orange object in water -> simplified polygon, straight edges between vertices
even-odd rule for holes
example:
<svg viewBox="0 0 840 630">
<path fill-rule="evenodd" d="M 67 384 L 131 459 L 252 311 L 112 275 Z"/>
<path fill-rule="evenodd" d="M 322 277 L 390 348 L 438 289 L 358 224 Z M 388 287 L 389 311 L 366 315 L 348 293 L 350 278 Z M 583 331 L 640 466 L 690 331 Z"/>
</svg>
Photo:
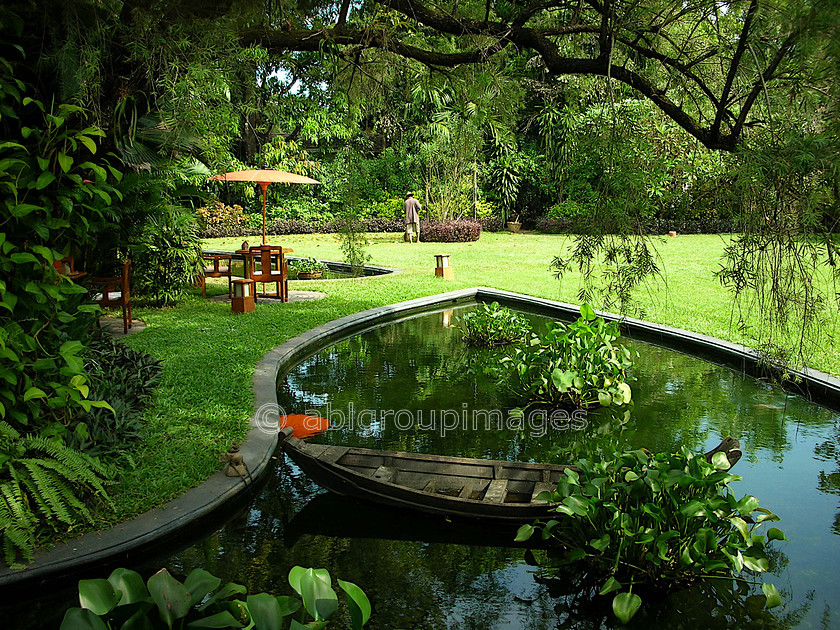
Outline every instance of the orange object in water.
<svg viewBox="0 0 840 630">
<path fill-rule="evenodd" d="M 327 430 L 329 426 L 329 422 L 326 418 L 301 414 L 292 414 L 288 415 L 280 415 L 279 429 L 281 430 L 286 427 L 291 427 L 293 430 L 293 437 L 300 439 L 304 439 L 312 436 Z"/>
</svg>

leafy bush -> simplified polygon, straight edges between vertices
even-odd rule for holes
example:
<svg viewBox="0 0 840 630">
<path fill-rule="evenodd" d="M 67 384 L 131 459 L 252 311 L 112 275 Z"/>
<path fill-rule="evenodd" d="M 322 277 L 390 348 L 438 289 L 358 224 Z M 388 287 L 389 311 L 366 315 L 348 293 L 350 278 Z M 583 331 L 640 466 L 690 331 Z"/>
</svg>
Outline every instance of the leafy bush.
<svg viewBox="0 0 840 630">
<path fill-rule="evenodd" d="M 317 227 L 306 221 L 294 219 L 281 219 L 274 222 L 267 226 L 266 230 L 268 234 L 277 235 L 300 234 L 311 234 L 319 231 Z"/>
<path fill-rule="evenodd" d="M 202 273 L 201 242 L 193 214 L 179 207 L 168 207 L 152 217 L 144 227 L 141 237 L 131 247 L 133 262 L 133 281 L 136 292 L 145 297 L 150 304 L 157 306 L 170 306 L 175 304 Z"/>
<path fill-rule="evenodd" d="M 565 199 L 564 201 L 557 203 L 550 207 L 545 216 L 549 220 L 561 222 L 567 222 L 571 224 L 578 223 L 586 218 L 588 211 L 585 206 L 572 199 Z"/>
<path fill-rule="evenodd" d="M 222 585 L 221 579 L 202 569 L 192 570 L 183 583 L 175 579 L 164 567 L 145 582 L 138 573 L 124 568 L 115 569 L 107 579 L 79 580 L 79 599 L 81 607 L 67 609 L 60 630 L 89 630 L 93 628 L 143 628 L 147 629 L 196 627 L 215 628 L 248 628 L 254 630 L 273 630 L 283 627 L 286 617 L 292 617 L 290 628 L 326 627 L 328 620 L 338 611 L 338 598 L 332 587 L 332 580 L 327 570 L 294 566 L 288 576 L 289 584 L 301 598 L 263 593 L 248 595 L 246 587 L 232 582 Z M 339 579 L 338 583 L 346 595 L 353 630 L 361 630 L 371 617 L 371 605 L 365 593 L 356 585 Z M 303 625 L 306 612 L 313 618 L 312 625 Z"/>
<path fill-rule="evenodd" d="M 109 404 L 92 398 L 81 355 L 97 307 L 83 304 L 85 290 L 57 273 L 52 263 L 93 243 L 97 234 L 112 227 L 120 194 L 108 181 L 122 175 L 97 153 L 102 130 L 87 125 L 85 111 L 75 105 L 54 102 L 48 105 L 27 95 L 28 88 L 17 76 L 30 76 L 16 61 L 0 56 L 0 206 L 4 210 L 3 231 L 0 235 L 0 423 L 0 543 L 6 563 L 14 564 L 20 559 L 31 559 L 37 537 L 92 520 L 85 502 L 94 497 L 107 498 L 103 483 L 108 473 L 102 463 L 63 444 L 60 435 L 79 413 Z M 21 56 L 23 49 L 14 42 L 23 30 L 23 23 L 5 11 L 0 26 L 2 50 Z"/>
<path fill-rule="evenodd" d="M 524 403 L 556 407 L 570 404 L 578 409 L 600 404 L 605 407 L 627 405 L 631 400 L 631 389 L 628 383 L 627 371 L 632 365 L 631 356 L 638 353 L 616 342 L 620 336 L 618 322 L 607 323 L 603 318 L 597 316 L 588 304 L 582 304 L 580 318 L 568 325 L 558 322 L 549 323 L 547 332 L 541 337 L 534 333 L 525 348 L 515 348 L 512 356 L 504 357 L 497 373 L 500 385 L 507 388 Z"/>
<path fill-rule="evenodd" d="M 568 223 L 563 221 L 553 220 L 546 217 L 541 217 L 536 221 L 535 228 L 538 231 L 549 234 L 557 234 L 570 232 L 570 227 Z"/>
<path fill-rule="evenodd" d="M 397 197 L 393 197 L 382 201 L 376 201 L 366 204 L 360 204 L 360 218 L 364 219 L 376 219 L 391 220 L 400 219 L 403 215 L 404 199 Z"/>
<path fill-rule="evenodd" d="M 381 232 L 402 233 L 405 229 L 405 224 L 403 220 L 399 219 L 369 218 L 362 221 L 361 224 L 363 228 L 366 232 Z"/>
<path fill-rule="evenodd" d="M 420 229 L 420 237 L 423 242 L 467 242 L 476 241 L 480 238 L 481 232 L 481 224 L 476 221 L 468 220 L 460 220 L 456 221 L 436 222 L 421 222 Z"/>
<path fill-rule="evenodd" d="M 492 216 L 484 218 L 479 218 L 478 221 L 483 231 L 498 232 L 505 229 L 502 218 L 499 216 Z"/>
<path fill-rule="evenodd" d="M 490 347 L 504 345 L 524 340 L 530 329 L 528 322 L 525 317 L 505 307 L 501 306 L 495 301 L 490 304 L 483 303 L 478 305 L 476 309 L 458 318 L 458 326 L 463 334 L 462 339 L 469 345 L 483 347 Z"/>
<path fill-rule="evenodd" d="M 679 454 L 650 454 L 641 450 L 611 454 L 600 461 L 580 460 L 576 462 L 577 470 L 568 469 L 554 492 L 543 493 L 542 498 L 556 504 L 557 517 L 545 523 L 520 527 L 516 540 L 527 540 L 539 529 L 544 540 L 552 540 L 566 550 L 565 562 L 584 562 L 605 577 L 600 594 L 620 591 L 611 602 L 614 613 L 624 623 L 634 616 L 643 600 L 632 588 L 639 584 L 668 589 L 706 576 L 739 574 L 746 569 L 753 572 L 768 571 L 770 561 L 764 547 L 773 540 L 785 540 L 784 533 L 771 527 L 764 536 L 755 532 L 763 522 L 780 520 L 750 495 L 736 500 L 728 484 L 741 478 L 728 472 L 730 466 L 725 453 L 715 453 L 711 463 L 683 448 Z M 771 584 L 763 584 L 767 608 L 782 603 L 778 591 Z"/>
<path fill-rule="evenodd" d="M 36 537 L 44 534 L 44 529 L 55 531 L 82 523 L 95 524 L 86 503 L 91 496 L 109 500 L 104 485 L 108 472 L 106 467 L 95 458 L 67 446 L 58 438 L 19 432 L 8 423 L 0 419 L 0 536 L 5 562 L 16 568 L 19 559 L 32 560 Z"/>
<path fill-rule="evenodd" d="M 202 238 L 209 238 L 235 236 L 243 235 L 243 231 L 248 228 L 248 217 L 240 205 L 228 206 L 216 201 L 196 210 L 196 214 L 199 232 Z"/>
<path fill-rule="evenodd" d="M 99 334 L 90 343 L 85 353 L 85 367 L 90 379 L 91 395 L 110 404 L 111 410 L 95 408 L 79 417 L 74 424 L 74 430 L 65 437 L 69 445 L 79 448 L 87 453 L 100 455 L 114 452 L 139 437 L 143 426 L 142 412 L 150 404 L 153 393 L 161 379 L 162 367 L 159 361 L 150 355 L 133 349 L 105 334 Z"/>
</svg>

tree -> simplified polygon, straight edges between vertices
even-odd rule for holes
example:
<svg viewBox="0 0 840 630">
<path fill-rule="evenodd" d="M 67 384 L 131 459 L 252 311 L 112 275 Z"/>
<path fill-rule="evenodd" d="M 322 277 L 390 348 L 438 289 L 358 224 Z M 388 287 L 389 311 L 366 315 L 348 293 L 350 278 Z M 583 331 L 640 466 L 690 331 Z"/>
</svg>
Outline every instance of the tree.
<svg viewBox="0 0 840 630">
<path fill-rule="evenodd" d="M 280 29 L 264 26 L 245 28 L 240 35 L 244 46 L 257 44 L 276 54 L 288 50 L 332 51 L 349 59 L 363 48 L 381 48 L 433 67 L 444 68 L 491 62 L 508 48 L 530 51 L 533 62 L 541 65 L 550 78 L 571 75 L 603 76 L 627 85 L 652 102 L 707 148 L 732 151 L 738 146 L 748 128 L 761 124 L 768 112 L 760 112 L 759 98 L 772 88 L 788 86 L 792 74 L 801 70 L 803 50 L 798 45 L 829 3 L 825 2 L 772 5 L 754 0 L 745 0 L 722 4 L 713 0 L 679 3 L 658 1 L 592 0 L 582 3 L 559 0 L 539 2 L 454 3 L 451 11 L 417 0 L 380 0 L 329 26 L 321 23 L 305 29 Z"/>
</svg>

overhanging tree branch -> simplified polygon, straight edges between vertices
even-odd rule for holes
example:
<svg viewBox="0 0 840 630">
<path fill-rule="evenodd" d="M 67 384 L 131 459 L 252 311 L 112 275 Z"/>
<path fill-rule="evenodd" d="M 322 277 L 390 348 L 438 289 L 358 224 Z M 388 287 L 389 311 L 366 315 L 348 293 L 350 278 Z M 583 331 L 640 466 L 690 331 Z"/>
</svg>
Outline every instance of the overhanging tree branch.
<svg viewBox="0 0 840 630">
<path fill-rule="evenodd" d="M 291 50 L 336 52 L 349 45 L 386 50 L 434 68 L 484 63 L 509 46 L 532 50 L 540 56 L 548 73 L 555 76 L 574 74 L 611 77 L 635 89 L 709 149 L 734 150 L 744 128 L 752 124 L 749 114 L 762 87 L 777 77 L 798 36 L 793 32 L 747 94 L 735 92 L 736 81 L 744 51 L 750 46 L 767 45 L 753 35 L 760 0 L 731 0 L 730 12 L 748 1 L 736 46 L 729 60 L 725 56 L 729 36 L 721 27 L 713 5 L 701 0 L 676 7 L 646 10 L 637 0 L 583 0 L 579 2 L 547 0 L 517 3 L 512 22 L 492 21 L 483 8 L 478 9 L 481 19 L 439 9 L 420 0 L 374 0 L 416 22 L 420 36 L 407 43 L 401 35 L 379 28 L 349 25 L 342 20 L 331 29 L 281 31 L 265 28 L 248 29 L 241 34 L 243 44 L 258 44 L 275 53 Z M 433 32 L 455 37 L 454 42 L 469 48 L 455 52 L 441 52 L 416 45 Z M 718 41 L 694 51 L 692 33 L 705 23 L 717 33 Z M 693 115 L 666 95 L 675 79 L 697 113 Z M 586 43 L 578 35 L 597 35 L 597 47 L 590 56 L 569 56 L 569 51 L 586 51 Z M 716 56 L 722 61 L 720 71 L 707 64 Z M 710 126 L 703 125 L 703 115 L 715 113 Z M 633 63 L 640 57 L 657 63 L 645 65 Z M 728 134 L 720 131 L 726 120 L 731 121 Z M 646 16 L 647 23 L 639 23 L 637 16 Z"/>
</svg>

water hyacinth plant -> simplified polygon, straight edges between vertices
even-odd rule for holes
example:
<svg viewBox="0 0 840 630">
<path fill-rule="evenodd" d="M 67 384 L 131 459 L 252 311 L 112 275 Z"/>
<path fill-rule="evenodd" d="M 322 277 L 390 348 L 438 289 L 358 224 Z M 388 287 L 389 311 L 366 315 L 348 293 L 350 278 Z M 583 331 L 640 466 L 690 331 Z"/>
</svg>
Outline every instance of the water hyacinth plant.
<svg viewBox="0 0 840 630">
<path fill-rule="evenodd" d="M 764 523 L 780 520 L 772 511 L 760 507 L 754 496 L 734 497 L 729 484 L 742 478 L 729 472 L 730 465 L 725 453 L 716 453 L 709 462 L 683 448 L 679 454 L 653 454 L 640 450 L 613 454 L 598 461 L 580 460 L 576 462 L 577 470 L 568 469 L 554 492 L 542 493 L 541 498 L 556 504 L 557 517 L 547 522 L 521 526 L 517 536 L 518 541 L 529 540 L 537 531 L 544 540 L 552 540 L 565 551 L 564 563 L 584 563 L 602 578 L 600 594 L 614 593 L 612 607 L 617 618 L 625 624 L 635 615 L 642 603 L 638 586 L 667 590 L 704 578 L 718 576 L 745 578 L 768 570 L 771 563 L 765 549 L 770 542 L 787 539 L 781 530 L 771 526 L 763 535 L 758 530 Z M 781 596 L 772 584 L 763 584 L 764 608 L 771 608 L 781 603 Z"/>
<path fill-rule="evenodd" d="M 530 325 L 525 317 L 495 302 L 489 304 L 481 303 L 473 310 L 458 318 L 458 327 L 463 334 L 462 338 L 465 343 L 471 346 L 482 347 L 492 347 L 506 345 L 525 340 L 530 329 Z"/>
<path fill-rule="evenodd" d="M 567 406 L 586 408 L 598 405 L 605 407 L 626 405 L 631 402 L 632 393 L 627 372 L 632 366 L 632 359 L 637 352 L 617 342 L 620 337 L 618 322 L 607 322 L 596 314 L 588 304 L 583 304 L 580 309 L 581 315 L 576 321 L 569 324 L 555 322 L 548 324 L 548 330 L 543 336 L 533 333 L 527 347 L 515 348 L 512 354 L 502 359 L 502 363 L 496 374 L 500 384 L 527 405 L 539 404 L 552 408 Z"/>
<path fill-rule="evenodd" d="M 81 607 L 68 609 L 59 630 L 155 629 L 190 628 L 246 628 L 257 630 L 325 628 L 338 609 L 338 597 L 333 589 L 328 571 L 294 566 L 289 573 L 288 582 L 301 599 L 289 596 L 275 596 L 268 593 L 248 594 L 244 586 L 230 582 L 222 586 L 221 579 L 202 569 L 192 570 L 183 583 L 174 578 L 164 567 L 145 582 L 138 573 L 124 568 L 115 569 L 107 579 L 92 579 L 79 581 L 79 599 Z M 352 630 L 361 630 L 371 617 L 371 605 L 363 591 L 353 583 L 337 580 L 346 595 Z M 314 620 L 306 624 L 307 614 Z"/>
<path fill-rule="evenodd" d="M 289 265 L 296 273 L 300 274 L 302 273 L 309 274 L 321 272 L 322 273 L 329 270 L 327 264 L 319 261 L 313 257 L 290 261 Z"/>
</svg>

